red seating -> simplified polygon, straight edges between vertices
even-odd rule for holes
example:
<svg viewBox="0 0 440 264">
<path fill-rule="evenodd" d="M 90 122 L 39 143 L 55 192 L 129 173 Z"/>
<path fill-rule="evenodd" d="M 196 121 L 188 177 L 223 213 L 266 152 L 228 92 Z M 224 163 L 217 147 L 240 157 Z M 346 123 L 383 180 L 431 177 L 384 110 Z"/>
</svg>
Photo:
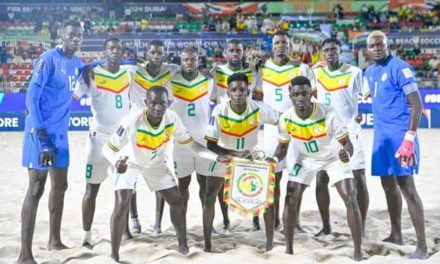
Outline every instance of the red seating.
<svg viewBox="0 0 440 264">
<path fill-rule="evenodd" d="M 19 80 L 22 81 L 27 81 L 28 77 L 24 75 L 22 75 Z"/>
</svg>

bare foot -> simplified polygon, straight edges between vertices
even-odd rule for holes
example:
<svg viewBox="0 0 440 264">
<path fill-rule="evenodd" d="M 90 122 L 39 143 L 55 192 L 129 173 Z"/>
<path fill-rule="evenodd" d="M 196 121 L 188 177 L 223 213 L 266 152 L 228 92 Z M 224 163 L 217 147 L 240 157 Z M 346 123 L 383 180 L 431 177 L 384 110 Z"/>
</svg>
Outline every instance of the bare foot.
<svg viewBox="0 0 440 264">
<path fill-rule="evenodd" d="M 184 255 L 187 255 L 189 253 L 189 249 L 187 244 L 183 244 L 185 245 L 179 245 L 179 252 Z"/>
<path fill-rule="evenodd" d="M 153 234 L 156 234 L 157 235 L 162 233 L 161 226 L 159 226 L 155 225 L 153 229 Z"/>
<path fill-rule="evenodd" d="M 221 234 L 230 234 L 231 232 L 230 227 L 230 223 L 228 222 L 226 223 L 224 223 L 223 230 L 222 228 Z"/>
<path fill-rule="evenodd" d="M 419 247 L 419 245 L 416 249 L 416 251 L 410 255 L 410 259 L 426 259 L 428 256 L 428 254 L 426 246 L 424 247 Z"/>
<path fill-rule="evenodd" d="M 386 242 L 391 243 L 399 245 L 403 245 L 403 241 L 401 236 L 399 236 L 391 235 L 382 241 Z"/>
<path fill-rule="evenodd" d="M 49 242 L 47 246 L 47 248 L 49 251 L 54 250 L 62 250 L 67 249 L 69 248 L 60 241 L 57 242 Z"/>
<path fill-rule="evenodd" d="M 19 258 L 17 261 L 18 264 L 37 264 L 37 263 L 34 259 L 32 255 L 28 256 L 23 256 L 21 252 Z"/>
<path fill-rule="evenodd" d="M 360 251 L 355 251 L 354 253 L 354 257 L 353 257 L 355 261 L 361 261 L 363 259 L 362 254 L 362 252 Z"/>
<path fill-rule="evenodd" d="M 302 227 L 300 224 L 296 224 L 295 227 L 295 233 L 307 233 Z"/>
<path fill-rule="evenodd" d="M 112 258 L 117 262 L 119 263 L 119 253 L 113 253 L 111 254 L 111 258 Z"/>
<path fill-rule="evenodd" d="M 128 240 L 133 238 L 132 234 L 128 231 L 125 231 L 122 235 L 122 240 Z"/>
<path fill-rule="evenodd" d="M 293 255 L 293 249 L 291 248 L 292 249 L 286 248 L 285 253 L 288 254 Z"/>
<path fill-rule="evenodd" d="M 211 242 L 206 242 L 205 240 L 204 252 L 210 252 L 212 251 L 212 247 Z"/>
<path fill-rule="evenodd" d="M 266 250 L 267 252 L 272 250 L 273 248 L 273 242 L 266 242 Z"/>
<path fill-rule="evenodd" d="M 331 234 L 331 230 L 330 229 L 322 228 L 319 232 L 314 235 L 315 237 L 319 237 Z"/>
<path fill-rule="evenodd" d="M 88 242 L 84 242 L 82 245 L 82 247 L 84 247 L 91 250 L 93 249 L 93 245 Z"/>
</svg>

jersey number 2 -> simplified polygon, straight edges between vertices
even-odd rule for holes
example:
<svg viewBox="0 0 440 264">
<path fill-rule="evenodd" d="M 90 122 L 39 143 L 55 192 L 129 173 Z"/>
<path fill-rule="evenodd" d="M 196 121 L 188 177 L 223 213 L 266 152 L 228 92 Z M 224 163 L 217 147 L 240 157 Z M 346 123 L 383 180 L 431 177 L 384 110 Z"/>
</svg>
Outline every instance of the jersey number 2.
<svg viewBox="0 0 440 264">
<path fill-rule="evenodd" d="M 190 103 L 189 105 L 188 103 L 188 107 L 187 112 L 188 116 L 195 116 L 195 105 L 194 103 Z"/>
</svg>

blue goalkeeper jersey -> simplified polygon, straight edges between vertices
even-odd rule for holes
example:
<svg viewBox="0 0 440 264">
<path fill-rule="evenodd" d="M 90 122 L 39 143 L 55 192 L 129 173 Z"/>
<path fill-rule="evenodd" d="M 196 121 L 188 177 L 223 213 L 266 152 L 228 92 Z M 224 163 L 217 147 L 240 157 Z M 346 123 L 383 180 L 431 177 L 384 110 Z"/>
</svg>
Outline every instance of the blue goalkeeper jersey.
<svg viewBox="0 0 440 264">
<path fill-rule="evenodd" d="M 28 131 L 45 128 L 49 133 L 66 133 L 69 125 L 70 109 L 73 89 L 81 71 L 82 63 L 77 56 L 73 56 L 69 59 L 64 54 L 61 48 L 55 48 L 44 53 L 36 60 L 27 93 L 26 100 L 26 105 L 28 112 L 25 123 L 25 130 Z"/>
<path fill-rule="evenodd" d="M 368 84 L 369 90 L 372 100 L 372 108 L 374 116 L 374 128 L 376 132 L 392 134 L 394 133 L 405 132 L 409 129 L 410 115 L 410 111 L 406 96 L 411 93 L 418 92 L 418 89 L 412 66 L 400 59 L 390 55 L 383 64 L 374 64 L 368 67 L 364 74 L 364 81 Z"/>
</svg>

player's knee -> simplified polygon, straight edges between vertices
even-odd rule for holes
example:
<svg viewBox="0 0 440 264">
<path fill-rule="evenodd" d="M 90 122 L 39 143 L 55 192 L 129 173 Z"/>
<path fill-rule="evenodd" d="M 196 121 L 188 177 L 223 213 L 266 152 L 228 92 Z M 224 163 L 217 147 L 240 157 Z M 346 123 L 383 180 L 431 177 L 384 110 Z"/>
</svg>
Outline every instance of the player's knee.
<svg viewBox="0 0 440 264">
<path fill-rule="evenodd" d="M 329 178 L 328 178 L 327 174 L 323 173 L 319 173 L 317 174 L 316 183 L 316 189 L 318 190 L 327 189 L 328 187 L 329 182 Z"/>
<path fill-rule="evenodd" d="M 57 184 L 53 185 L 52 190 L 55 194 L 64 194 L 68 187 L 68 185 L 67 181 L 65 181 L 61 183 L 55 183 Z"/>
<path fill-rule="evenodd" d="M 40 199 L 44 192 L 45 187 L 45 184 L 41 182 L 37 182 L 31 187 L 30 187 L 29 191 L 29 195 L 34 199 Z"/>
<path fill-rule="evenodd" d="M 344 201 L 347 208 L 352 208 L 357 205 L 356 190 L 357 189 L 353 189 L 355 188 L 347 190 L 347 192 L 346 199 Z"/>
</svg>

